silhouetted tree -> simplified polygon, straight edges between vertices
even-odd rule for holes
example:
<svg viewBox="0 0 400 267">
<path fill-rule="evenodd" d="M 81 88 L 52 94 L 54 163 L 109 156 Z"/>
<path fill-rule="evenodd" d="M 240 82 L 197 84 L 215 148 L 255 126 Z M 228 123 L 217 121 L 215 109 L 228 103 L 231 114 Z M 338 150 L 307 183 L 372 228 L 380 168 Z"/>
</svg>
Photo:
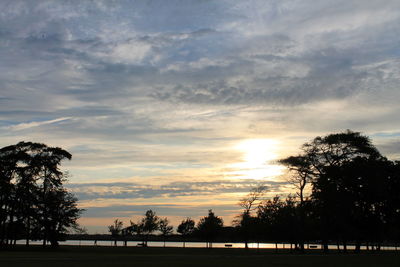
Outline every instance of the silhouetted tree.
<svg viewBox="0 0 400 267">
<path fill-rule="evenodd" d="M 27 202 L 28 199 L 24 199 L 28 194 L 28 192 L 23 191 L 24 187 L 29 188 L 32 182 L 36 188 L 35 181 L 28 181 L 28 177 L 26 177 L 26 166 L 29 166 L 30 159 L 29 152 L 31 143 L 20 142 L 18 144 L 5 147 L 0 150 L 0 230 L 1 244 L 4 245 L 11 244 L 12 240 L 15 239 L 16 227 L 15 223 L 16 219 L 24 220 L 20 217 L 24 217 L 23 210 L 30 214 L 28 209 L 32 206 L 32 202 Z M 23 181 L 19 187 L 17 183 L 21 181 Z M 17 188 L 19 189 L 17 194 Z M 20 194 L 21 198 L 18 197 Z"/>
<path fill-rule="evenodd" d="M 251 212 L 256 209 L 260 204 L 266 192 L 267 188 L 266 186 L 259 186 L 252 189 L 248 195 L 243 198 L 239 201 L 239 206 L 243 207 L 243 212 L 233 221 L 234 225 L 238 228 L 239 232 L 245 243 L 245 248 L 248 249 L 248 245 L 249 239 L 255 237 L 258 229 L 258 220 L 252 216 Z"/>
<path fill-rule="evenodd" d="M 323 137 L 317 137 L 310 142 L 302 146 L 300 155 L 289 157 L 279 161 L 294 173 L 294 181 L 299 191 L 298 194 L 300 198 L 299 211 L 300 224 L 302 228 L 307 227 L 311 217 L 319 223 L 320 236 L 323 241 L 324 250 L 328 251 L 328 241 L 342 241 L 345 251 L 347 242 L 351 240 L 356 242 L 356 251 L 360 250 L 361 243 L 365 242 L 368 246 L 372 241 L 373 247 L 379 249 L 380 244 L 387 234 L 385 229 L 394 229 L 389 222 L 393 222 L 400 212 L 398 194 L 393 193 L 393 188 L 399 188 L 399 176 L 396 177 L 395 164 L 383 157 L 373 145 L 368 137 L 348 130 L 342 133 L 330 134 Z M 310 201 L 304 199 L 304 187 L 311 184 L 312 192 Z"/>
<path fill-rule="evenodd" d="M 79 247 L 81 244 L 82 236 L 87 235 L 88 235 L 88 231 L 87 228 L 83 227 L 76 225 L 78 226 L 72 227 L 72 232 L 70 233 L 77 235 L 78 235 L 79 241 Z"/>
<path fill-rule="evenodd" d="M 142 220 L 140 220 L 136 223 L 135 223 L 132 221 L 130 221 L 130 225 L 122 230 L 123 235 L 126 239 L 126 237 L 136 235 L 136 237 L 140 239 L 143 237 L 144 229 L 144 224 Z M 143 243 L 144 245 L 144 241 L 143 239 Z M 125 245 L 126 247 L 126 243 L 125 241 Z"/>
<path fill-rule="evenodd" d="M 148 242 L 148 238 L 151 233 L 159 229 L 159 218 L 154 211 L 150 210 L 148 210 L 147 212 L 146 210 L 145 217 L 142 219 L 141 224 L 143 226 L 140 226 L 145 236 L 144 245 L 147 246 Z"/>
<path fill-rule="evenodd" d="M 57 246 L 58 240 L 66 232 L 66 228 L 76 225 L 76 221 L 82 211 L 76 207 L 76 199 L 64 189 L 63 183 L 66 179 L 66 175 L 59 168 L 62 160 L 71 159 L 71 154 L 61 148 L 53 147 L 49 147 L 44 144 L 28 142 L 20 142 L 20 143 L 0 149 L 0 245 L 9 244 L 18 237 L 25 236 L 27 246 L 31 238 L 31 234 L 34 233 L 36 238 L 42 238 L 45 245 L 48 238 L 53 246 Z M 70 216 L 61 219 L 56 212 L 65 216 Z M 57 206 L 57 211 L 52 210 Z"/>
<path fill-rule="evenodd" d="M 73 195 L 69 193 L 64 189 L 51 190 L 53 191 L 48 192 L 47 199 L 48 203 L 47 205 L 48 211 L 46 214 L 47 218 L 41 223 L 45 225 L 44 229 L 47 231 L 45 234 L 48 238 L 52 246 L 54 247 L 58 246 L 58 240 L 65 240 L 65 235 L 68 231 L 69 228 L 76 226 L 76 220 L 79 218 L 82 211 L 81 209 L 77 208 L 77 199 Z"/>
<path fill-rule="evenodd" d="M 114 245 L 117 246 L 117 241 L 122 232 L 123 228 L 123 222 L 116 219 L 113 225 L 108 226 L 109 231 L 114 239 Z"/>
<path fill-rule="evenodd" d="M 287 158 L 279 160 L 279 164 L 280 163 L 288 167 L 289 171 L 291 172 L 291 176 L 288 180 L 297 190 L 296 194 L 299 198 L 300 202 L 297 209 L 298 213 L 299 242 L 300 250 L 304 252 L 304 248 L 305 228 L 306 228 L 305 221 L 305 211 L 304 204 L 306 200 L 305 194 L 305 190 L 311 186 L 312 179 L 314 176 L 311 165 L 311 162 L 307 156 L 297 155 L 299 156 L 291 156 Z"/>
<path fill-rule="evenodd" d="M 218 234 L 221 230 L 223 226 L 223 220 L 217 216 L 215 216 L 214 212 L 210 209 L 208 213 L 208 216 L 201 218 L 199 222 L 198 223 L 197 228 L 200 235 L 200 236 L 206 240 L 206 244 L 208 248 L 212 248 L 212 243 Z"/>
<path fill-rule="evenodd" d="M 391 162 L 390 172 L 387 177 L 387 189 L 385 193 L 387 197 L 386 202 L 384 206 L 385 214 L 386 227 L 386 231 L 385 235 L 389 241 L 391 241 L 397 246 L 400 241 L 400 188 L 400 161 Z"/>
<path fill-rule="evenodd" d="M 257 213 L 257 217 L 260 222 L 265 239 L 269 240 L 273 240 L 276 244 L 283 241 L 297 244 L 298 236 L 297 237 L 298 229 L 298 221 L 296 209 L 297 207 L 295 198 L 289 195 L 285 201 L 282 201 L 278 195 L 272 199 L 266 200 L 258 207 Z"/>
<path fill-rule="evenodd" d="M 300 155 L 298 156 L 291 156 L 287 158 L 279 160 L 278 162 L 288 167 L 292 174 L 289 179 L 289 183 L 293 184 L 298 191 L 296 193 L 300 200 L 301 205 L 305 201 L 304 192 L 306 188 L 311 182 L 313 177 L 315 176 L 313 171 L 311 169 L 311 161 L 305 156 Z"/>
<path fill-rule="evenodd" d="M 159 220 L 159 227 L 158 229 L 161 233 L 163 237 L 164 244 L 164 248 L 165 246 L 166 236 L 172 233 L 173 231 L 173 226 L 170 226 L 169 224 L 169 220 L 166 218 L 164 218 Z"/>
<path fill-rule="evenodd" d="M 185 247 L 186 239 L 189 236 L 194 233 L 195 227 L 195 223 L 191 218 L 187 218 L 184 220 L 182 220 L 177 229 L 177 232 L 181 234 L 182 235 L 184 240 L 183 245 L 183 247 Z"/>
</svg>

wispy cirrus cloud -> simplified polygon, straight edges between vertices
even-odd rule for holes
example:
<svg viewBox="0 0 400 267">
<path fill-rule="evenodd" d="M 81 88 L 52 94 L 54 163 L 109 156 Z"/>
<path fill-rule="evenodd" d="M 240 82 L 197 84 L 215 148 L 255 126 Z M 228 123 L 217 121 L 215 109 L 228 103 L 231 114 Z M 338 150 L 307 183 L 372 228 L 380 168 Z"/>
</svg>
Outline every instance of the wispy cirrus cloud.
<svg viewBox="0 0 400 267">
<path fill-rule="evenodd" d="M 37 127 L 50 124 L 54 124 L 60 122 L 66 121 L 71 119 L 71 117 L 63 117 L 65 118 L 60 118 L 52 120 L 44 121 L 37 121 L 26 123 L 22 123 L 15 125 L 10 126 L 6 127 L 9 128 L 6 130 L 17 131 L 29 129 L 33 127 Z"/>
</svg>

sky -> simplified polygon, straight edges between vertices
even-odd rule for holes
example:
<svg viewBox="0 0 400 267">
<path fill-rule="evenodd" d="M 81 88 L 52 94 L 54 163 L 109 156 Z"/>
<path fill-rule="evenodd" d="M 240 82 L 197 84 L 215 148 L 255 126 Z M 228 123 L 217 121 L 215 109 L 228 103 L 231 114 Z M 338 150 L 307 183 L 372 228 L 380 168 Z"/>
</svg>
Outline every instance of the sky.
<svg viewBox="0 0 400 267">
<path fill-rule="evenodd" d="M 211 209 L 229 225 L 240 210 L 238 202 L 253 186 L 264 185 L 268 187 L 267 196 L 286 195 L 294 190 L 287 182 L 285 169 L 276 163 L 277 159 L 297 154 L 301 145 L 317 136 L 351 129 L 369 136 L 382 154 L 393 160 L 400 160 L 400 1 L 396 0 L 287 0 L 211 1 L 207 0 L 77 1 L 35 1 L 1 0 L 0 5 L 0 147 L 23 141 L 40 142 L 68 150 L 74 156 L 70 162 L 64 162 L 62 168 L 70 173 L 67 188 L 79 198 L 79 207 L 86 209 L 79 222 L 92 233 L 104 233 L 117 217 L 126 223 L 137 220 L 150 208 L 162 217 L 168 217 L 175 226 L 187 216 L 197 220 Z"/>
</svg>

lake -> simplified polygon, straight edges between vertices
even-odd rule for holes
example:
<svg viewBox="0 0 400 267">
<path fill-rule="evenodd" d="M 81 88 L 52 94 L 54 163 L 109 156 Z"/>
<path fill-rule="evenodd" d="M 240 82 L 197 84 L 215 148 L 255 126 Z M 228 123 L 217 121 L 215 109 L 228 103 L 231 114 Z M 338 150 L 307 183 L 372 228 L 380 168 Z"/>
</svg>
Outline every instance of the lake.
<svg viewBox="0 0 400 267">
<path fill-rule="evenodd" d="M 87 246 L 114 246 L 114 241 L 110 241 L 98 240 L 95 245 L 95 240 L 69 240 L 65 241 L 59 241 L 60 245 Z M 221 243 L 217 242 L 212 244 L 212 248 L 245 248 L 245 244 L 240 242 L 230 243 Z M 274 249 L 276 245 L 273 243 L 248 243 L 248 247 L 252 249 Z M 186 242 L 185 246 L 189 248 L 205 248 L 207 243 L 203 242 Z M 148 241 L 148 247 L 164 247 L 164 242 L 162 241 Z M 165 241 L 165 247 L 183 247 L 183 242 L 175 242 Z M 322 249 L 322 246 L 319 244 L 310 243 L 310 244 L 304 246 L 309 249 Z M 139 241 L 127 241 L 127 247 L 136 247 L 143 242 Z M 291 244 L 286 244 L 278 243 L 278 249 L 289 249 Z M 382 246 L 380 250 L 397 250 L 397 247 L 387 246 Z M 43 241 L 30 241 L 30 244 L 35 245 L 41 245 Z M 329 249 L 336 250 L 338 246 L 334 245 L 329 245 Z M 124 246 L 124 241 L 117 241 L 117 246 Z M 356 246 L 348 245 L 347 248 L 349 250 L 354 250 Z M 17 240 L 17 244 L 25 244 L 25 240 Z M 366 250 L 366 246 L 362 246 L 361 249 Z M 339 247 L 343 250 L 343 245 Z M 308 246 L 308 245 L 312 247 L 310 248 Z"/>
</svg>

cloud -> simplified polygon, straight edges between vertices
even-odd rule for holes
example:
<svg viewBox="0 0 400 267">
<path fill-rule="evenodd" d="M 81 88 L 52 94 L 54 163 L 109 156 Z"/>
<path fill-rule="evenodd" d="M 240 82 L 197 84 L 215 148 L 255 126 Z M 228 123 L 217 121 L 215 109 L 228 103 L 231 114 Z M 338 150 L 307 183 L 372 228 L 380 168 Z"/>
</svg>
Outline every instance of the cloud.
<svg viewBox="0 0 400 267">
<path fill-rule="evenodd" d="M 52 124 L 60 122 L 63 122 L 71 119 L 71 117 L 66 117 L 64 118 L 60 118 L 52 120 L 47 121 L 33 122 L 17 124 L 18 125 L 7 126 L 8 130 L 16 131 L 29 129 L 29 128 L 41 126 L 45 125 Z"/>
<path fill-rule="evenodd" d="M 97 199 L 143 199 L 164 197 L 169 198 L 193 196 L 216 196 L 220 194 L 238 193 L 243 194 L 248 192 L 254 187 L 260 184 L 260 180 L 219 180 L 198 182 L 184 181 L 186 180 L 172 182 L 160 185 L 137 183 L 118 182 L 110 183 L 92 183 L 68 184 L 68 188 L 77 195 L 78 199 L 82 201 Z M 288 183 L 284 182 L 279 182 L 271 181 L 267 183 L 270 191 L 279 191 L 279 187 Z"/>
</svg>

